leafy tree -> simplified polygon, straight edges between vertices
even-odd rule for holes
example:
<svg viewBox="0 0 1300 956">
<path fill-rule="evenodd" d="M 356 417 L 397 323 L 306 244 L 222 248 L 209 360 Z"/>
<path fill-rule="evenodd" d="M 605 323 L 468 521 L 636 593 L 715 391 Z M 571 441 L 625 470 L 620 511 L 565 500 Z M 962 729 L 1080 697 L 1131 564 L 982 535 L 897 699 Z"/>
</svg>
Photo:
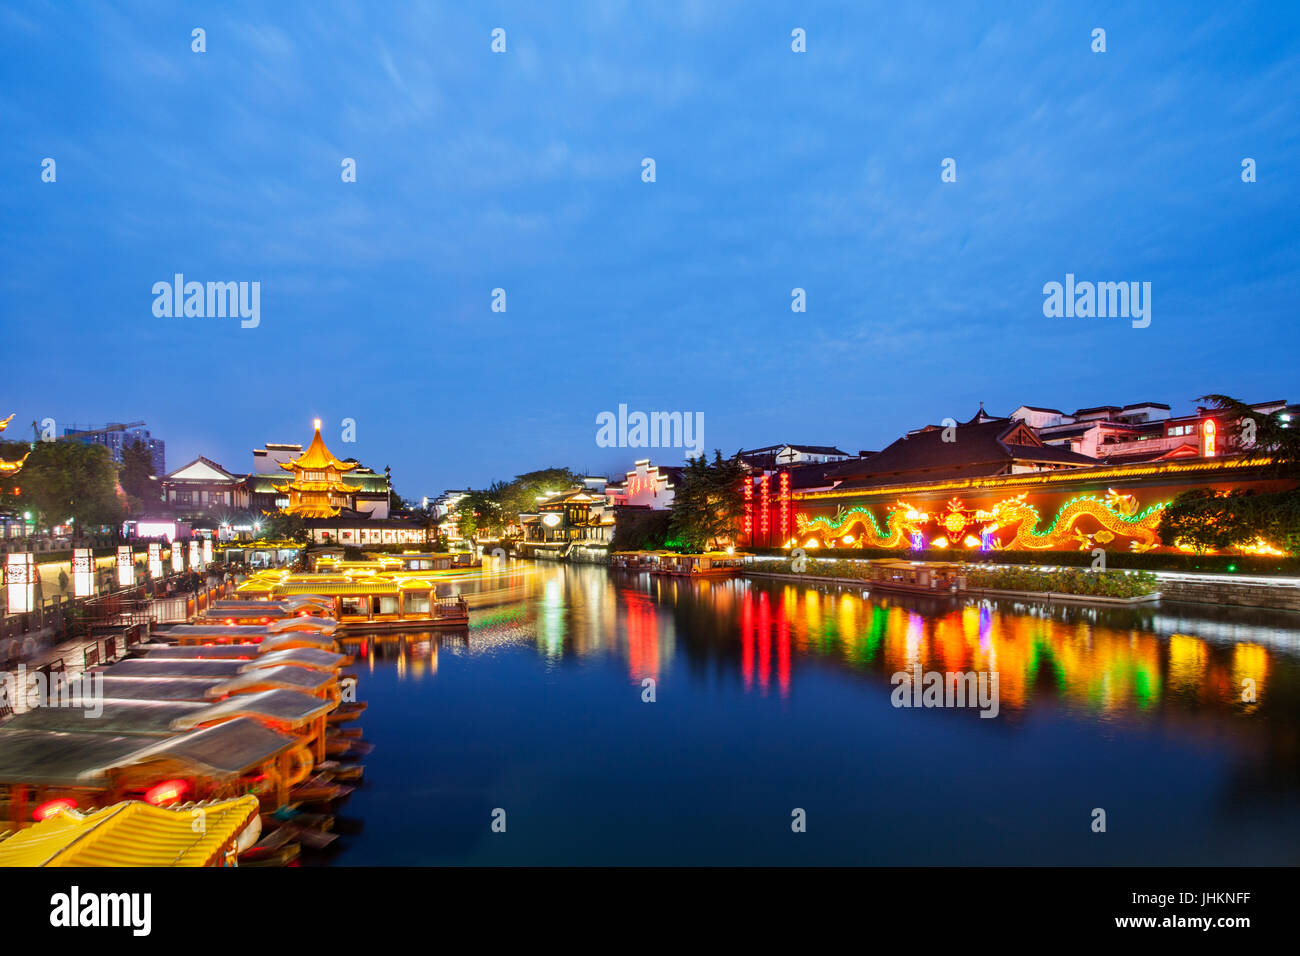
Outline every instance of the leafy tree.
<svg viewBox="0 0 1300 956">
<path fill-rule="evenodd" d="M 1268 493 L 1238 491 L 1227 494 L 1206 490 L 1193 490 L 1180 494 L 1162 514 L 1161 535 L 1164 542 L 1179 542 L 1201 553 L 1213 550 L 1232 550 L 1250 546 L 1261 540 L 1292 555 L 1300 554 L 1300 490 L 1294 489 Z M 1233 425 L 1222 430 L 1225 448 L 1236 453 L 1266 454 L 1271 460 L 1267 470 L 1278 478 L 1300 479 L 1300 423 L 1289 421 L 1284 410 L 1264 415 L 1234 397 L 1211 393 L 1197 399 L 1208 406 L 1226 412 L 1225 418 Z"/>
<path fill-rule="evenodd" d="M 1209 394 L 1197 399 L 1210 407 L 1228 412 L 1227 418 L 1236 427 L 1225 430 L 1224 440 L 1228 448 L 1234 451 L 1264 453 L 1273 459 L 1272 470 L 1281 476 L 1300 477 L 1300 422 L 1287 421 L 1284 409 L 1267 415 L 1259 412 L 1237 399 L 1227 395 Z"/>
<path fill-rule="evenodd" d="M 688 460 L 671 507 L 670 527 L 673 534 L 683 542 L 686 550 L 696 552 L 730 544 L 738 534 L 743 513 L 743 481 L 748 473 L 744 464 L 736 457 L 723 460 L 720 450 L 715 450 L 714 462 L 708 462 L 704 455 Z"/>
<path fill-rule="evenodd" d="M 557 493 L 581 484 L 582 476 L 567 468 L 550 467 L 516 476 L 512 481 L 504 484 L 495 483 L 489 491 L 497 500 L 503 525 L 516 523 L 520 514 L 532 513 L 536 511 L 539 498 L 552 493 Z"/>
<path fill-rule="evenodd" d="M 462 537 L 469 538 L 481 530 L 491 535 L 499 535 L 504 529 L 506 523 L 501 504 L 501 491 L 505 486 L 498 482 L 489 489 L 472 491 L 463 496 L 457 504 L 456 513 L 457 530 Z"/>
<path fill-rule="evenodd" d="M 670 535 L 671 513 L 665 510 L 649 510 L 619 509 L 614 535 L 610 545 L 610 551 L 651 550 L 663 549 Z"/>
<path fill-rule="evenodd" d="M 1247 548 L 1262 541 L 1294 556 L 1300 555 L 1300 494 L 1294 491 L 1270 493 L 1236 491 L 1226 494 L 1209 489 L 1193 489 L 1179 495 L 1162 513 L 1160 535 L 1164 543 L 1184 545 L 1199 553 Z"/>
<path fill-rule="evenodd" d="M 20 494 L 16 500 L 17 507 L 33 512 L 39 524 L 47 527 L 63 523 L 72 518 L 78 527 L 88 529 L 116 522 L 123 516 L 124 508 L 116 493 L 116 469 L 106 447 L 73 441 L 35 442 L 23 469 L 17 476 Z"/>
<path fill-rule="evenodd" d="M 280 541 L 293 541 L 303 543 L 309 542 L 310 534 L 303 519 L 299 516 L 282 513 L 277 513 L 266 518 L 262 523 L 261 530 L 257 537 L 261 539 Z"/>
<path fill-rule="evenodd" d="M 469 537 L 480 531 L 498 537 L 511 525 L 517 522 L 519 515 L 536 512 L 539 497 L 565 490 L 581 484 L 582 476 L 567 468 L 552 467 L 519 475 L 509 482 L 493 482 L 488 489 L 468 492 L 459 502 L 455 512 L 458 531 L 463 537 Z"/>
<path fill-rule="evenodd" d="M 160 499 L 160 491 L 158 483 L 154 480 L 155 470 L 153 458 L 144 442 L 137 440 L 123 448 L 123 459 L 119 474 L 119 483 L 123 490 L 131 501 L 132 510 L 137 513 L 147 510 L 150 504 L 155 503 Z"/>
</svg>

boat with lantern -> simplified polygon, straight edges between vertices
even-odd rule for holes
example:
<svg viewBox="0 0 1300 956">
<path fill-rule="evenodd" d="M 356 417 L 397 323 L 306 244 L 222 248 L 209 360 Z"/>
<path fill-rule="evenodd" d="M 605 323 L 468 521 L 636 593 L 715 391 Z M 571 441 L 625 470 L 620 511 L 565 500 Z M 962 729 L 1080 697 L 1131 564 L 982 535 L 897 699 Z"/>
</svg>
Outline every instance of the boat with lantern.
<svg viewBox="0 0 1300 956">
<path fill-rule="evenodd" d="M 271 808 L 288 802 L 291 789 L 310 775 L 314 760 L 309 746 L 296 736 L 279 732 L 250 717 L 238 717 L 210 726 L 160 739 L 137 735 L 0 728 L 0 785 L 5 791 L 9 821 L 16 827 L 44 819 L 56 808 L 97 809 L 125 799 L 141 799 L 160 806 L 185 798 L 207 800 L 254 794 Z"/>
</svg>

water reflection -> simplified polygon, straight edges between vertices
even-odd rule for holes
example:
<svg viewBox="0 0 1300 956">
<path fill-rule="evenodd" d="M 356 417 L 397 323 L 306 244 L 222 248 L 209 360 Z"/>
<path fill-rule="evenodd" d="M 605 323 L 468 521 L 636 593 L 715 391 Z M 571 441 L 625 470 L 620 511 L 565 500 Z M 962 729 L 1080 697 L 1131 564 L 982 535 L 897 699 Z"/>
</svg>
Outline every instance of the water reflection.
<svg viewBox="0 0 1300 956">
<path fill-rule="evenodd" d="M 1295 862 L 1300 843 L 1300 614 L 1186 605 L 1107 609 L 874 594 L 735 579 L 693 581 L 579 566 L 513 564 L 459 584 L 471 606 L 470 626 L 457 631 L 347 638 L 369 707 L 361 723 L 376 748 L 367 758 L 366 785 L 350 798 L 367 831 L 347 845 L 349 862 L 591 863 L 608 864 L 1010 863 L 1155 864 Z M 901 709 L 890 706 L 893 673 L 923 671 L 997 671 L 1000 695 L 998 719 L 981 719 L 974 709 Z M 789 807 L 814 804 L 828 825 L 791 844 L 786 838 Z M 1089 840 L 1088 812 L 1101 805 L 1125 824 L 1123 840 Z M 493 839 L 483 820 L 498 805 L 529 821 L 509 842 Z M 641 681 L 658 681 L 656 705 L 643 702 Z M 436 814 L 409 814 L 411 805 L 437 806 Z"/>
<path fill-rule="evenodd" d="M 1297 703 L 1297 614 L 1183 605 L 1171 608 L 1107 609 L 1000 602 L 963 603 L 955 600 L 769 584 L 741 579 L 694 581 L 585 567 L 515 564 L 459 585 L 471 604 L 471 625 L 466 631 L 365 638 L 359 655 L 373 668 L 376 659 L 394 658 L 401 679 L 418 680 L 436 676 L 439 653 L 485 653 L 499 647 L 533 647 L 548 660 L 618 657 L 630 682 L 660 678 L 693 661 L 708 661 L 737 671 L 745 691 L 787 699 L 797 691 L 799 669 L 833 663 L 883 682 L 897 671 L 997 671 L 1004 714 L 1015 714 L 1036 706 L 1060 707 L 1100 717 L 1140 717 L 1167 706 L 1246 714 L 1268 711 L 1279 666 L 1286 675 L 1278 713 L 1294 713 Z"/>
</svg>

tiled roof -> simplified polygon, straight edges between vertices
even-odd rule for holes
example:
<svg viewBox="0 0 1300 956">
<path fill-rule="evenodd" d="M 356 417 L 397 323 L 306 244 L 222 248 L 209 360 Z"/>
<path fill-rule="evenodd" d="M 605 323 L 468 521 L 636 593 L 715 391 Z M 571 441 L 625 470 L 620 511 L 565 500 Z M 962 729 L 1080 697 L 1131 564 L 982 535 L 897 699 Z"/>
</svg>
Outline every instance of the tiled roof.
<svg viewBox="0 0 1300 956">
<path fill-rule="evenodd" d="M 1098 464 L 1096 460 L 1067 450 L 1043 445 L 1032 429 L 1020 422 L 1004 418 L 997 418 L 957 425 L 950 429 L 930 427 L 901 438 L 870 458 L 850 461 L 829 467 L 828 476 L 842 479 L 845 487 L 887 483 L 899 480 L 929 480 L 962 477 L 983 477 L 1009 473 L 1016 462 L 1085 466 Z"/>
</svg>

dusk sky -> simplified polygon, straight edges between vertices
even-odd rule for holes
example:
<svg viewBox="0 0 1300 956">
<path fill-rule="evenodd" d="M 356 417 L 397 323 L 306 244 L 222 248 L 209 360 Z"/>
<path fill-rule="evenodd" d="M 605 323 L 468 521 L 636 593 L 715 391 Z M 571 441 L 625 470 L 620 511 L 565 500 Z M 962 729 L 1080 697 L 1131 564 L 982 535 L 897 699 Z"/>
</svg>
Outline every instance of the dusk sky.
<svg viewBox="0 0 1300 956">
<path fill-rule="evenodd" d="M 700 2 L 495 5 L 309 2 L 258 5 L 9 3 L 0 12 L 0 256 L 0 418 L 17 413 L 7 438 L 30 438 L 33 418 L 80 424 L 142 420 L 166 443 L 169 469 L 203 454 L 235 472 L 252 469 L 251 449 L 268 441 L 307 442 L 316 416 L 335 454 L 392 469 L 397 492 L 411 499 L 555 464 L 615 475 L 641 457 L 677 464 L 681 449 L 597 448 L 597 414 L 618 409 L 704 413 L 704 446 L 724 451 L 788 441 L 877 450 L 911 427 L 1029 404 L 1065 408 L 1155 400 L 1187 412 L 1204 392 L 1296 401 L 1297 278 L 1300 268 L 1300 3 L 1112 4 L 1076 13 L 1068 3 L 826 5 Z M 1134 329 L 1126 318 L 1045 318 L 1043 286 L 1070 273 L 1083 281 L 1151 282 L 1151 325 Z M 189 281 L 260 281 L 260 325 L 242 329 L 238 318 L 154 317 L 152 286 L 179 273 Z M 340 443 L 342 419 L 356 420 L 356 444 Z M 807 313 L 791 312 L 793 288 L 806 289 Z M 792 29 L 806 30 L 807 53 L 791 52 Z M 341 181 L 343 158 L 356 159 L 357 182 Z M 506 289 L 507 312 L 492 312 L 492 289 Z M 206 30 L 206 53 L 191 52 L 193 28 Z M 491 52 L 493 28 L 506 30 L 506 53 Z M 956 182 L 941 182 L 941 162 L 956 159 Z M 1242 182 L 1242 159 L 1255 160 L 1257 182 Z M 1105 29 L 1106 52 L 1091 51 L 1093 28 Z M 41 181 L 44 158 L 56 160 L 56 182 Z M 641 181 L 645 157 L 656 160 L 656 182 Z"/>
</svg>

